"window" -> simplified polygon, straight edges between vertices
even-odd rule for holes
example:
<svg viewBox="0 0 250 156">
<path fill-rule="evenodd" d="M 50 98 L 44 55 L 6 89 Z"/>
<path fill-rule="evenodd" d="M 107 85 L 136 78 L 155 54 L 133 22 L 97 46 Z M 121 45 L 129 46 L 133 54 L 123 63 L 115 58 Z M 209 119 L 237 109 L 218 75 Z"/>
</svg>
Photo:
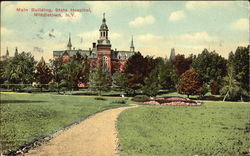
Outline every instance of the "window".
<svg viewBox="0 0 250 156">
<path fill-rule="evenodd" d="M 102 61 L 103 65 L 103 71 L 105 71 L 105 73 L 108 69 L 108 58 L 105 56 L 104 56 Z"/>
</svg>

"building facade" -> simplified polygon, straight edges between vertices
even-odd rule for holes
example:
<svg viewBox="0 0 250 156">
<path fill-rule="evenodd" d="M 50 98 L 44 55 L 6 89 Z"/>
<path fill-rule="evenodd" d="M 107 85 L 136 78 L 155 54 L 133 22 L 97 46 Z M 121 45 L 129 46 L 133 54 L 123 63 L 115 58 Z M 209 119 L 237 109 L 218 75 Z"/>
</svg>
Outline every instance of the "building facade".
<svg viewBox="0 0 250 156">
<path fill-rule="evenodd" d="M 103 14 L 102 24 L 101 25 L 99 31 L 99 38 L 96 43 L 94 42 L 92 46 L 93 47 L 88 50 L 77 49 L 72 49 L 71 37 L 69 34 L 69 39 L 66 50 L 58 51 L 53 51 L 53 56 L 55 59 L 58 58 L 62 61 L 65 62 L 69 61 L 71 57 L 73 57 L 76 53 L 80 53 L 82 55 L 87 57 L 90 64 L 90 67 L 101 66 L 102 66 L 104 71 L 111 73 L 113 73 L 117 71 L 123 72 L 124 70 L 124 66 L 129 57 L 130 57 L 135 54 L 135 49 L 133 41 L 133 36 L 131 40 L 130 50 L 129 51 L 121 50 L 119 51 L 115 49 L 111 49 L 111 43 L 109 39 L 109 31 L 108 27 L 106 23 L 105 14 Z"/>
</svg>

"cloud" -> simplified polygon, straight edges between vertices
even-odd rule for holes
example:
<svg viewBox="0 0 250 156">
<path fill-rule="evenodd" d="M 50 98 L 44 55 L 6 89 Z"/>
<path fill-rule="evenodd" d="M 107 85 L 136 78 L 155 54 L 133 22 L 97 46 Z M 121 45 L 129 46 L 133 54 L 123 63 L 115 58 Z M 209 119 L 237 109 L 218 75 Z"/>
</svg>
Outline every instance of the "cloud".
<svg viewBox="0 0 250 156">
<path fill-rule="evenodd" d="M 94 30 L 86 32 L 76 35 L 79 37 L 84 38 L 82 39 L 86 41 L 87 40 L 91 42 L 95 42 L 98 38 L 99 40 L 99 31 L 97 30 Z"/>
<path fill-rule="evenodd" d="M 162 42 L 164 39 L 164 37 L 152 34 L 147 34 L 143 35 L 139 35 L 138 37 L 139 41 L 146 42 L 151 42 L 149 43 L 158 42 Z"/>
<path fill-rule="evenodd" d="M 181 35 L 178 37 L 180 40 L 189 41 L 211 41 L 216 39 L 216 37 L 214 37 L 210 36 L 207 32 L 203 31 L 204 32 L 197 32 L 192 34 L 188 33 Z"/>
<path fill-rule="evenodd" d="M 241 18 L 237 20 L 232 23 L 231 24 L 231 28 L 236 29 L 234 30 L 247 31 L 249 30 L 249 19 L 245 18 Z"/>
<path fill-rule="evenodd" d="M 197 9 L 211 8 L 211 7 L 226 6 L 228 4 L 230 4 L 230 2 L 225 2 L 215 1 L 211 2 L 213 1 L 190 1 L 186 2 L 186 3 L 185 7 L 190 10 Z"/>
<path fill-rule="evenodd" d="M 169 19 L 171 21 L 178 21 L 185 18 L 185 15 L 183 11 L 179 10 L 180 11 L 175 11 L 170 14 Z"/>
<path fill-rule="evenodd" d="M 151 15 L 143 17 L 138 17 L 131 21 L 129 23 L 130 26 L 137 27 L 145 25 L 152 24 L 155 22 L 155 18 Z"/>
<path fill-rule="evenodd" d="M 110 40 L 116 40 L 121 39 L 123 35 L 119 33 L 114 32 L 110 32 L 109 37 Z"/>
</svg>

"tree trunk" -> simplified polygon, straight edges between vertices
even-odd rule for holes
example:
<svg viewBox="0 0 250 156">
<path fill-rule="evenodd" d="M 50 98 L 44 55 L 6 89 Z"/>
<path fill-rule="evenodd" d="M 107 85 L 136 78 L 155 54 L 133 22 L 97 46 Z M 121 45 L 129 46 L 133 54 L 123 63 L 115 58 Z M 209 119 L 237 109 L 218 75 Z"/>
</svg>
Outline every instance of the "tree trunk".
<svg viewBox="0 0 250 156">
<path fill-rule="evenodd" d="M 228 90 L 225 96 L 224 96 L 223 101 L 223 103 L 228 95 L 229 91 Z"/>
<path fill-rule="evenodd" d="M 241 94 L 241 102 L 245 102 L 243 100 L 243 98 Z"/>
</svg>

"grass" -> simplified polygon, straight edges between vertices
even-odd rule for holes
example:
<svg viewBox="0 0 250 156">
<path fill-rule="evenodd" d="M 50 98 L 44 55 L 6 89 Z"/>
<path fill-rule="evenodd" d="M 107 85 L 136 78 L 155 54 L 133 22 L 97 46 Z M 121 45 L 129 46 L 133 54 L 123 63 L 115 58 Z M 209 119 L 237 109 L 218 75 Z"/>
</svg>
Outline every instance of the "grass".
<svg viewBox="0 0 250 156">
<path fill-rule="evenodd" d="M 246 131 L 247 123 L 250 127 L 250 120 L 249 113 L 250 115 L 249 104 L 236 102 L 218 102 L 206 101 L 204 105 L 195 107 L 175 106 L 145 106 L 125 111 L 120 116 L 117 124 L 120 147 L 119 147 L 121 155 L 131 155 L 135 156 L 140 155 L 185 155 L 185 156 L 190 155 L 240 155 L 248 153 L 249 144 L 248 135 Z"/>
<path fill-rule="evenodd" d="M 86 97 L 76 96 L 58 96 L 46 94 L 10 93 L 1 93 L 1 137 L 0 142 L 5 153 L 9 150 L 15 150 L 19 146 L 38 138 L 44 137 L 50 135 L 68 125 L 75 122 L 85 118 L 89 115 L 107 109 L 119 107 L 128 105 L 124 104 L 115 103 L 114 101 L 120 100 L 123 98 L 111 98 L 105 97 L 106 100 L 96 100 L 92 97 L 84 96 Z"/>
</svg>

